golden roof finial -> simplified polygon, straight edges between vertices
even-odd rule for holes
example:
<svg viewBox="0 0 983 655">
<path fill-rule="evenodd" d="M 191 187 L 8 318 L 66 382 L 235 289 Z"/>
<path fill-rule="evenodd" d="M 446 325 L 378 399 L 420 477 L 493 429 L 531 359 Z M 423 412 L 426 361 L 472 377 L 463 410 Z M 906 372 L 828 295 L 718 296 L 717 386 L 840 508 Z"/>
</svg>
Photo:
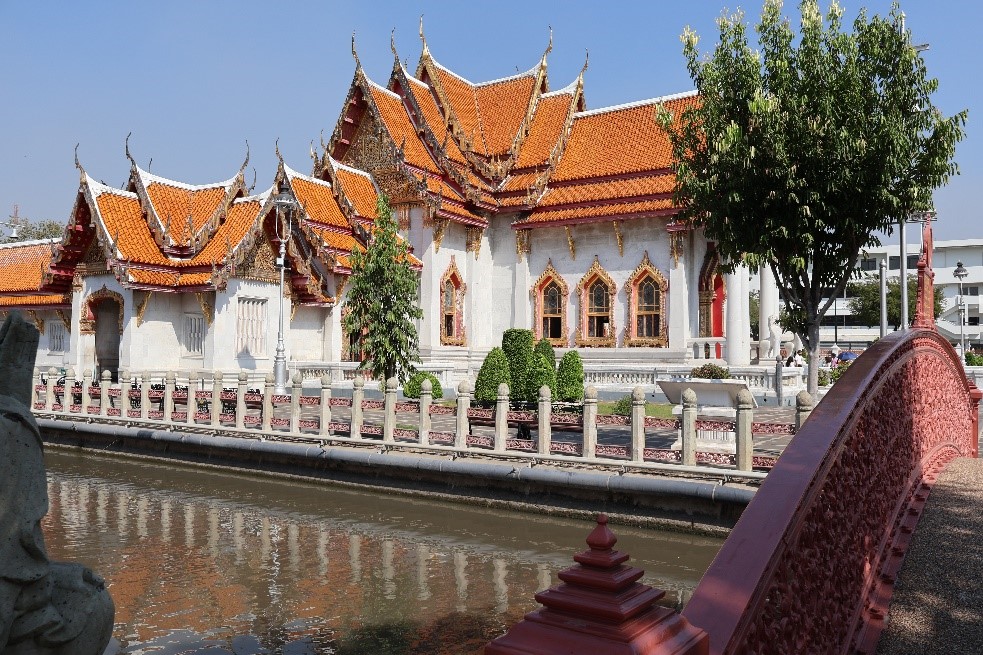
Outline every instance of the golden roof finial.
<svg viewBox="0 0 983 655">
<path fill-rule="evenodd" d="M 351 49 L 352 55 L 355 61 L 357 68 L 361 68 L 360 60 L 357 54 L 356 48 L 355 37 L 355 31 L 353 31 L 351 39 Z"/>
<path fill-rule="evenodd" d="M 398 63 L 399 59 L 395 43 L 395 26 L 391 32 L 391 50 Z"/>
<path fill-rule="evenodd" d="M 86 174 L 83 167 L 80 162 L 78 154 L 79 143 L 76 143 L 74 150 L 74 161 L 75 167 L 79 170 L 80 176 L 80 184 L 85 178 Z"/>
<path fill-rule="evenodd" d="M 252 169 L 254 174 L 254 178 L 252 183 L 249 187 L 247 191 L 248 194 L 251 194 L 255 188 L 257 181 L 257 172 L 255 167 L 254 165 Z"/>
<path fill-rule="evenodd" d="M 279 139 L 277 138 L 275 142 L 275 154 L 281 165 L 282 163 L 283 165 L 283 158 L 278 146 L 278 143 Z"/>
<path fill-rule="evenodd" d="M 542 56 L 542 63 L 544 66 L 548 54 L 552 51 L 553 45 L 553 36 L 552 27 L 548 25 L 549 33 L 549 38 L 548 45 Z"/>
<path fill-rule="evenodd" d="M 129 149 L 128 142 L 132 132 L 129 132 L 125 139 L 125 155 L 130 162 L 132 167 L 136 169 L 137 165 L 131 154 Z"/>
<path fill-rule="evenodd" d="M 239 170 L 240 175 L 246 168 L 249 162 L 250 158 L 250 150 L 248 140 L 246 140 L 246 153 L 245 158 Z"/>
<path fill-rule="evenodd" d="M 580 76 L 582 77 L 588 68 L 589 62 L 589 50 L 585 49 L 585 61 L 582 68 L 580 72 Z"/>
<path fill-rule="evenodd" d="M 424 33 L 423 18 L 423 14 L 421 14 L 419 24 L 419 35 L 422 42 L 423 52 L 421 56 L 425 55 L 429 55 L 429 50 L 426 39 Z"/>
</svg>

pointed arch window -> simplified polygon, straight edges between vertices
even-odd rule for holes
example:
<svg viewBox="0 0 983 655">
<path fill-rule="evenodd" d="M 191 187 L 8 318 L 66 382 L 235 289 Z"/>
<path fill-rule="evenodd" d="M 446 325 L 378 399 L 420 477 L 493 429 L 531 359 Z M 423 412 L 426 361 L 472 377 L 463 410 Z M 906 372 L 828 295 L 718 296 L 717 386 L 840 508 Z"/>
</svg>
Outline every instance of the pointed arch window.
<svg viewBox="0 0 983 655">
<path fill-rule="evenodd" d="M 440 333 L 440 341 L 442 345 L 466 346 L 466 339 L 464 323 L 463 301 L 466 290 L 466 285 L 457 267 L 454 256 L 452 256 L 450 263 L 440 282 L 440 314 L 441 318 Z"/>
<path fill-rule="evenodd" d="M 550 259 L 545 270 L 533 286 L 532 290 L 535 308 L 534 331 L 537 340 L 545 338 L 554 346 L 564 347 L 568 346 L 566 310 L 569 292 L 567 284 L 555 269 Z"/>
<path fill-rule="evenodd" d="M 625 293 L 629 303 L 629 313 L 624 342 L 626 346 L 666 347 L 668 343 L 667 336 L 667 322 L 665 316 L 667 281 L 658 269 L 653 266 L 646 252 L 641 263 L 632 273 L 625 285 Z"/>
<path fill-rule="evenodd" d="M 577 286 L 581 309 L 579 325 L 575 338 L 575 345 L 587 347 L 616 347 L 616 339 L 614 315 L 614 304 L 617 288 L 609 274 L 601 266 L 596 255 L 593 264 Z"/>
</svg>

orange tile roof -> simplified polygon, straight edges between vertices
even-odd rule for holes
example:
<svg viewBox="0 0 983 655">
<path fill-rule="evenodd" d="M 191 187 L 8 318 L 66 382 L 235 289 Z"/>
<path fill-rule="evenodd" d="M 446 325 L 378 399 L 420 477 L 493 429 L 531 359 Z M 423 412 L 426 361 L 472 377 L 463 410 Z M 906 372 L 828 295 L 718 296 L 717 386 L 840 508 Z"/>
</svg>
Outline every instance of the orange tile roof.
<svg viewBox="0 0 983 655">
<path fill-rule="evenodd" d="M 633 197 L 669 194 L 673 192 L 674 180 L 672 173 L 665 174 L 587 183 L 552 187 L 538 203 L 538 207 L 544 207 L 585 202 L 592 202 L 616 199 L 630 201 Z"/>
<path fill-rule="evenodd" d="M 329 183 L 292 175 L 288 172 L 291 186 L 298 200 L 307 214 L 313 220 L 324 224 L 345 228 L 349 227 L 348 220 L 340 208 Z"/>
<path fill-rule="evenodd" d="M 525 117 L 536 81 L 531 73 L 523 76 L 477 86 L 475 92 L 480 120 L 488 154 L 509 154 L 520 126 Z"/>
<path fill-rule="evenodd" d="M 446 154 L 452 161 L 464 164 L 466 160 L 455 140 L 450 138 L 445 138 L 448 132 L 446 123 L 435 100 L 432 89 L 427 85 L 404 71 L 406 77 L 410 84 L 409 92 L 412 94 L 418 105 L 425 121 L 439 143 L 444 144 L 446 140 Z"/>
<path fill-rule="evenodd" d="M 529 187 L 533 185 L 542 174 L 542 172 L 532 172 L 515 175 L 510 175 L 501 186 L 500 191 L 526 191 Z"/>
<path fill-rule="evenodd" d="M 695 92 L 661 99 L 648 100 L 623 106 L 578 113 L 575 117 L 568 142 L 552 179 L 558 181 L 613 175 L 668 168 L 671 162 L 671 149 L 666 134 L 656 121 L 656 105 L 661 101 L 678 116 L 683 108 L 696 101 Z"/>
<path fill-rule="evenodd" d="M 313 225 L 308 225 L 309 229 L 319 236 L 329 248 L 335 249 L 347 252 L 351 252 L 356 249 L 364 250 L 363 246 L 349 233 L 342 233 L 319 226 Z"/>
<path fill-rule="evenodd" d="M 339 163 L 332 160 L 337 179 L 342 188 L 342 192 L 352 205 L 358 215 L 363 217 L 372 219 L 376 217 L 378 197 L 378 193 L 374 183 L 368 174 L 358 170 Z"/>
<path fill-rule="evenodd" d="M 602 204 L 563 209 L 542 209 L 538 208 L 531 213 L 527 219 L 513 223 L 514 226 L 529 224 L 539 224 L 560 222 L 564 223 L 577 221 L 581 219 L 616 220 L 620 217 L 627 216 L 634 218 L 647 214 L 660 215 L 675 208 L 670 198 L 649 201 Z"/>
<path fill-rule="evenodd" d="M 52 258 L 51 251 L 53 240 L 45 240 L 38 242 L 27 242 L 23 244 L 0 245 L 0 293 L 39 291 L 43 275 L 47 270 Z"/>
<path fill-rule="evenodd" d="M 538 101 L 529 132 L 522 144 L 520 149 L 516 167 L 520 168 L 541 165 L 546 163 L 559 140 L 566 123 L 571 106 L 572 98 L 572 92 L 542 95 Z"/>
<path fill-rule="evenodd" d="M 205 286 L 211 283 L 211 273 L 206 272 L 188 273 L 151 271 L 131 268 L 128 272 L 132 281 L 139 284 L 158 286 L 171 287 Z"/>
<path fill-rule="evenodd" d="M 30 308 L 36 306 L 64 305 L 71 306 L 71 299 L 61 294 L 45 294 L 43 295 L 17 296 L 4 296 L 0 295 L 0 307 L 13 308 Z"/>
<path fill-rule="evenodd" d="M 264 204 L 257 198 L 238 199 L 230 206 L 226 219 L 203 249 L 190 260 L 190 265 L 199 265 L 224 262 L 230 251 L 235 249 L 243 240 L 254 225 Z"/>
<path fill-rule="evenodd" d="M 464 134 L 467 140 L 471 142 L 472 147 L 481 152 L 486 152 L 483 139 L 474 87 L 467 81 L 439 65 L 435 65 L 435 69 L 440 85 L 444 92 L 449 107 L 445 107 L 445 111 L 452 112 Z"/>
<path fill-rule="evenodd" d="M 401 98 L 393 92 L 374 83 L 368 82 L 372 97 L 383 121 L 396 146 L 401 148 L 405 144 L 404 153 L 407 163 L 430 172 L 439 172 L 437 165 L 420 139 L 413 124 L 406 111 Z"/>
</svg>

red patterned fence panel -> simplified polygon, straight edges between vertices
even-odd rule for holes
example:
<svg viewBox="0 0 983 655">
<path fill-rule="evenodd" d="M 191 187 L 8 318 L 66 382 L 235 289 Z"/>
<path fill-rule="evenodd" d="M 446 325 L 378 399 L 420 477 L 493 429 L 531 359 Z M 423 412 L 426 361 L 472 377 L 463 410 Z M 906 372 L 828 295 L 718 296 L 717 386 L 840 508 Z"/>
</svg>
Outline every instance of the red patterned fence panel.
<svg viewBox="0 0 983 655">
<path fill-rule="evenodd" d="M 717 655 L 751 653 L 760 655 L 814 652 L 843 653 L 873 653 L 883 626 L 893 585 L 916 518 L 938 473 L 953 457 L 977 455 L 977 416 L 980 391 L 968 382 L 955 350 L 932 329 L 913 329 L 883 337 L 858 358 L 817 407 L 784 451 L 702 579 L 682 615 L 710 634 L 710 653 Z"/>
</svg>

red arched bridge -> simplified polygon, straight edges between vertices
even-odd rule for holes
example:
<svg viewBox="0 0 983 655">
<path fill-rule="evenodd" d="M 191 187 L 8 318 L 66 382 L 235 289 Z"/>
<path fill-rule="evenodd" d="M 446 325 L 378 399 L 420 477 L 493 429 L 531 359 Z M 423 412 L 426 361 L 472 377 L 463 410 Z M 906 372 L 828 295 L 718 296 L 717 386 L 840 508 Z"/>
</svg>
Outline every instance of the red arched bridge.
<svg viewBox="0 0 983 655">
<path fill-rule="evenodd" d="M 563 584 L 536 596 L 543 606 L 486 648 L 486 653 L 565 653 L 726 654 L 873 653 L 885 624 L 896 577 L 932 486 L 948 463 L 958 457 L 978 457 L 978 415 L 981 392 L 967 379 L 958 354 L 933 328 L 931 258 L 923 253 L 919 266 L 918 307 L 914 328 L 881 338 L 856 361 L 820 403 L 791 442 L 735 526 L 681 614 L 653 604 L 661 593 L 636 582 L 642 571 L 624 564 L 628 556 L 613 550 L 614 540 L 603 519 L 587 541 L 591 549 L 575 557 L 579 564 L 559 575 Z M 927 253 L 931 252 L 931 232 L 926 230 Z"/>
</svg>

